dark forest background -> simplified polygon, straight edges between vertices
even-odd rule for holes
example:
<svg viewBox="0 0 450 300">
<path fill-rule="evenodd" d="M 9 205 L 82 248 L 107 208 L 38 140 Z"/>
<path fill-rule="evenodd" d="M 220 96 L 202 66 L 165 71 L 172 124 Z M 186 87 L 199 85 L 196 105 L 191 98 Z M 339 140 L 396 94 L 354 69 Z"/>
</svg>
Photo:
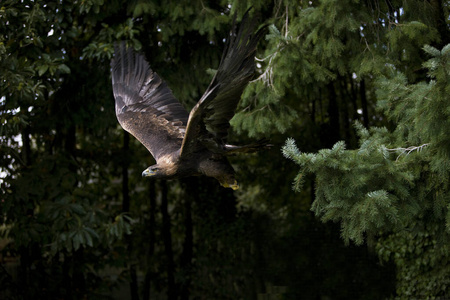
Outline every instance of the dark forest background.
<svg viewBox="0 0 450 300">
<path fill-rule="evenodd" d="M 0 299 L 323 299 L 444 298 L 450 285 L 449 238 L 450 105 L 450 57 L 449 2 L 436 0 L 386 0 L 258 1 L 58 0 L 1 0 L 0 13 Z M 245 144 L 266 137 L 273 146 L 270 150 L 231 158 L 241 188 L 237 191 L 222 188 L 214 179 L 199 178 L 165 181 L 141 179 L 141 171 L 155 162 L 145 148 L 121 129 L 115 117 L 109 65 L 115 41 L 125 40 L 145 54 L 154 70 L 166 81 L 185 107 L 191 109 L 208 85 L 218 65 L 235 12 L 239 20 L 250 5 L 262 24 L 271 24 L 267 35 L 258 46 L 256 76 L 244 93 L 230 132 L 230 143 Z"/>
</svg>

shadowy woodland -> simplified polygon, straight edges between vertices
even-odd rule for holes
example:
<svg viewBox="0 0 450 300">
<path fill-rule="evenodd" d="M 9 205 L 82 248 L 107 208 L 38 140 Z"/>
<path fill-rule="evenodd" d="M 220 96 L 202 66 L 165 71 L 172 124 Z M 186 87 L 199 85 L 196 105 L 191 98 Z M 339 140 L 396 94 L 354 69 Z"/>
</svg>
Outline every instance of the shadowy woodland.
<svg viewBox="0 0 450 300">
<path fill-rule="evenodd" d="M 327 299 L 444 298 L 450 285 L 449 247 L 450 95 L 450 56 L 449 3 L 437 0 L 243 1 L 73 0 L 1 0 L 0 13 L 0 299 Z M 176 96 L 188 110 L 199 100 L 217 68 L 235 12 L 239 20 L 250 5 L 262 24 L 270 24 L 268 34 L 258 45 L 256 77 L 246 89 L 232 124 L 231 143 L 244 144 L 267 137 L 273 146 L 270 150 L 231 158 L 241 189 L 224 189 L 213 179 L 199 177 L 168 181 L 142 179 L 141 171 L 155 162 L 144 147 L 120 128 L 115 116 L 109 66 L 115 41 L 125 40 L 146 55 L 152 68 L 168 83 Z"/>
</svg>

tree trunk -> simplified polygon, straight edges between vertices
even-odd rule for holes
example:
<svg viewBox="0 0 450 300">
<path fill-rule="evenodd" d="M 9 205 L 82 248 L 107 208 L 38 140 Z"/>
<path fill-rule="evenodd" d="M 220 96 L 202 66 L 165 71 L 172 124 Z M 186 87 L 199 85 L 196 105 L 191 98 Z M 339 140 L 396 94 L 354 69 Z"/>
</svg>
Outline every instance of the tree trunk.
<svg viewBox="0 0 450 300">
<path fill-rule="evenodd" d="M 130 207 L 129 182 L 128 170 L 129 166 L 129 135 L 127 131 L 123 131 L 123 136 L 122 159 L 123 159 L 122 164 L 122 212 L 126 213 L 130 211 Z M 130 294 L 132 300 L 139 300 L 138 289 L 137 275 L 135 263 L 129 258 L 130 263 L 129 267 L 130 277 Z M 133 257 L 133 243 L 132 238 L 129 236 L 124 238 L 127 245 L 127 249 L 129 257 Z"/>
<path fill-rule="evenodd" d="M 171 226 L 170 216 L 168 212 L 168 191 L 167 182 L 163 180 L 161 183 L 162 196 L 161 199 L 162 227 L 162 231 L 164 244 L 167 263 L 166 267 L 168 284 L 168 290 L 167 292 L 168 300 L 173 300 L 177 299 L 177 294 L 174 277 L 175 269 L 173 253 L 172 245 Z"/>
<path fill-rule="evenodd" d="M 334 85 L 332 82 L 327 85 L 328 97 L 328 107 L 327 109 L 328 121 L 324 128 L 325 129 L 321 136 L 322 141 L 326 148 L 332 147 L 336 142 L 340 140 L 340 117 L 337 97 Z"/>
<path fill-rule="evenodd" d="M 436 23 L 436 27 L 439 33 L 440 37 L 440 42 L 436 45 L 439 50 L 446 45 L 450 43 L 450 32 L 446 21 L 445 12 L 442 5 L 442 1 L 440 0 L 430 0 L 430 3 L 432 7 L 433 11 L 434 18 Z"/>
<path fill-rule="evenodd" d="M 340 129 L 339 116 L 339 111 L 337 97 L 335 89 L 333 83 L 329 83 L 328 86 L 329 97 L 328 98 L 329 102 L 328 107 L 328 111 L 327 111 L 329 119 L 329 123 L 331 126 L 334 135 L 339 136 Z"/>
<path fill-rule="evenodd" d="M 180 262 L 180 267 L 183 271 L 184 277 L 180 289 L 180 300 L 189 300 L 189 292 L 191 281 L 191 275 L 193 252 L 193 233 L 192 212 L 192 208 L 191 204 L 194 199 L 198 194 L 196 189 L 197 185 L 195 184 L 190 184 L 193 179 L 189 178 L 185 181 L 186 183 L 185 188 L 186 194 L 184 198 L 184 214 L 185 236 L 183 244 L 183 251 L 181 255 Z"/>
<path fill-rule="evenodd" d="M 138 289 L 137 275 L 136 268 L 135 264 L 131 264 L 130 267 L 130 280 L 131 278 L 130 285 L 130 289 L 131 299 L 134 300 L 139 300 Z"/>
<path fill-rule="evenodd" d="M 150 180 L 149 189 L 149 221 L 148 225 L 149 239 L 149 246 L 148 250 L 147 257 L 150 258 L 154 255 L 155 243 L 156 219 L 155 221 L 156 213 L 156 201 L 155 184 L 155 180 Z M 151 293 L 151 289 L 152 269 L 150 265 L 149 265 L 146 272 L 143 285 L 143 300 L 149 300 Z"/>
<path fill-rule="evenodd" d="M 31 165 L 31 157 L 30 134 L 30 130 L 28 125 L 26 125 L 22 133 L 22 144 L 23 142 L 22 151 L 22 160 L 25 166 L 27 166 Z"/>
<path fill-rule="evenodd" d="M 360 93 L 361 103 L 363 118 L 363 124 L 367 129 L 369 125 L 368 114 L 368 107 L 366 93 L 365 81 L 363 78 L 360 83 Z"/>
<path fill-rule="evenodd" d="M 122 203 L 122 211 L 125 212 L 129 212 L 130 208 L 129 186 L 128 188 L 129 182 L 128 170 L 129 164 L 129 133 L 125 131 L 123 131 L 124 135 L 123 137 L 122 160 L 123 158 L 122 165 L 122 194 L 123 198 Z"/>
</svg>

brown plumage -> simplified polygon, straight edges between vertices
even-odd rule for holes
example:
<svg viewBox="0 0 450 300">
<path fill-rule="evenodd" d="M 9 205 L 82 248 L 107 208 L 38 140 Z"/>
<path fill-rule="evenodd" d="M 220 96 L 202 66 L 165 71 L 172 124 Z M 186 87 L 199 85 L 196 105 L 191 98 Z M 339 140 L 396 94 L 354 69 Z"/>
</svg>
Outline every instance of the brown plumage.
<svg viewBox="0 0 450 300">
<path fill-rule="evenodd" d="M 116 115 L 121 126 L 139 140 L 150 152 L 156 160 L 156 164 L 146 169 L 141 175 L 162 178 L 171 178 L 189 176 L 204 175 L 216 178 L 224 187 L 238 188 L 234 171 L 225 155 L 240 152 L 248 152 L 259 148 L 262 144 L 247 146 L 234 146 L 226 144 L 230 120 L 233 116 L 243 91 L 254 74 L 255 64 L 254 59 L 257 43 L 264 34 L 266 26 L 254 33 L 255 21 L 248 18 L 248 11 L 244 16 L 237 34 L 234 21 L 218 70 L 207 90 L 189 114 L 174 96 L 167 85 L 150 67 L 143 55 L 129 48 L 123 42 L 115 46 L 115 54 L 111 63 L 113 89 L 116 106 Z"/>
</svg>

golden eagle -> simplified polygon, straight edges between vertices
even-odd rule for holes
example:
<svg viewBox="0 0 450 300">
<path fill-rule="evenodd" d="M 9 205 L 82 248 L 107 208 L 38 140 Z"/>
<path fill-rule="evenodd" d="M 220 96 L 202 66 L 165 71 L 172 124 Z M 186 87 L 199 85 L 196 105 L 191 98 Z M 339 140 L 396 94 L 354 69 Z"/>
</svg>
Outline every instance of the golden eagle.
<svg viewBox="0 0 450 300">
<path fill-rule="evenodd" d="M 226 144 L 230 120 L 233 116 L 243 91 L 254 74 L 255 68 L 254 58 L 257 44 L 266 31 L 264 27 L 255 32 L 255 20 L 248 18 L 248 11 L 244 16 L 237 32 L 235 18 L 218 69 L 207 90 L 189 114 L 175 97 L 167 85 L 150 67 L 144 56 L 127 47 L 124 42 L 115 45 L 115 53 L 111 63 L 116 116 L 121 126 L 139 140 L 150 152 L 157 162 L 143 171 L 142 176 L 168 179 L 179 177 L 202 175 L 216 178 L 222 186 L 237 189 L 238 185 L 235 179 L 235 173 L 226 156 L 238 152 L 248 152 L 264 145 L 260 144 L 241 146 L 235 146 Z"/>
</svg>

